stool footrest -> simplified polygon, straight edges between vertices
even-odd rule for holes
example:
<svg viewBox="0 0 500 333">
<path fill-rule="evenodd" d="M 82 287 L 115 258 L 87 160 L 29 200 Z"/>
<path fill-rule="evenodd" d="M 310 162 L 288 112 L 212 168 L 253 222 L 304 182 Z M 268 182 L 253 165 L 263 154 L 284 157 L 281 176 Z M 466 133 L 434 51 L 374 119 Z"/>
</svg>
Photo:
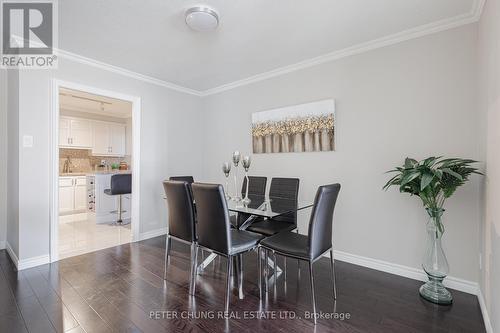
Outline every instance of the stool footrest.
<svg viewBox="0 0 500 333">
<path fill-rule="evenodd" d="M 114 211 L 110 211 L 110 213 L 115 214 L 119 214 L 120 212 L 120 211 L 116 210 L 112 210 Z M 126 210 L 122 210 L 121 209 L 121 213 L 123 213 L 128 212 Z"/>
</svg>

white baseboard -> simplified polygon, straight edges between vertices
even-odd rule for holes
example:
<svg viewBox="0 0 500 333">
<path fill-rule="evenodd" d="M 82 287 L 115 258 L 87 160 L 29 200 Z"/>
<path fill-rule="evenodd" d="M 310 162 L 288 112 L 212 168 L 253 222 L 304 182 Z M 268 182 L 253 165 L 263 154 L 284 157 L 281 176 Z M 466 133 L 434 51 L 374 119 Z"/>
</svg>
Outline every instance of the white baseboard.
<svg viewBox="0 0 500 333">
<path fill-rule="evenodd" d="M 6 242 L 6 248 L 7 252 L 9 255 L 14 264 L 15 264 L 16 268 L 18 268 L 18 264 L 19 260 L 17 256 L 11 246 L 8 242 L 7 240 Z"/>
<path fill-rule="evenodd" d="M 167 231 L 167 228 L 159 228 L 161 229 L 157 229 L 142 233 L 140 233 L 139 240 L 140 241 L 160 236 L 165 235 Z"/>
<path fill-rule="evenodd" d="M 490 320 L 489 315 L 482 290 L 478 289 L 478 298 L 484 322 L 486 331 L 488 333 L 494 333 L 493 328 Z"/>
<path fill-rule="evenodd" d="M 6 241 L 0 241 L 0 250 L 5 249 L 6 249 Z"/>
<path fill-rule="evenodd" d="M 50 256 L 48 255 L 49 254 L 40 256 L 19 260 L 19 259 L 8 242 L 6 242 L 6 249 L 8 253 L 15 265 L 18 271 L 30 268 L 49 263 L 50 261 Z"/>
<path fill-rule="evenodd" d="M 361 266 L 385 272 L 413 279 L 421 281 L 427 281 L 427 276 L 423 270 L 379 260 L 334 250 L 334 257 L 338 260 L 347 262 Z M 478 295 L 479 288 L 478 283 L 450 276 L 447 276 L 444 281 L 444 285 L 449 288 L 475 295 Z"/>
<path fill-rule="evenodd" d="M 19 261 L 17 266 L 18 270 L 22 270 L 42 265 L 50 263 L 50 258 L 49 253 L 45 255 L 40 256 L 24 259 L 22 259 Z"/>
</svg>

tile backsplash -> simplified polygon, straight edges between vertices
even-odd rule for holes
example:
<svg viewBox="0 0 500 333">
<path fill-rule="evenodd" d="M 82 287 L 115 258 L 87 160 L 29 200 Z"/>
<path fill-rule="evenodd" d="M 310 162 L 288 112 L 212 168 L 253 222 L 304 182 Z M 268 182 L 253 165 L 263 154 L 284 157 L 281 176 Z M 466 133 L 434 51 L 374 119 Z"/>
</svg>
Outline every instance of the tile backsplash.
<svg viewBox="0 0 500 333">
<path fill-rule="evenodd" d="M 115 163 L 119 163 L 124 161 L 128 164 L 130 169 L 130 156 L 119 157 L 99 156 L 94 156 L 90 154 L 90 150 L 80 149 L 75 149 L 59 148 L 59 169 L 62 174 L 63 171 L 64 163 L 69 156 L 72 164 L 72 172 L 78 173 L 79 172 L 89 172 L 94 170 L 96 166 L 100 164 L 102 160 L 105 160 L 108 165 Z"/>
</svg>

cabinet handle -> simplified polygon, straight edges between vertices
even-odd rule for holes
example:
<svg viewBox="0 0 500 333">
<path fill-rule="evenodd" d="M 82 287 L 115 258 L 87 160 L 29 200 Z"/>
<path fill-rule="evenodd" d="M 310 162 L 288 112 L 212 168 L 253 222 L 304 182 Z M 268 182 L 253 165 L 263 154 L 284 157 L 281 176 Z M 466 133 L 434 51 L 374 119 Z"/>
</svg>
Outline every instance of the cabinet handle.
<svg viewBox="0 0 500 333">
<path fill-rule="evenodd" d="M 67 139 L 68 143 L 69 145 L 70 143 L 70 138 Z"/>
</svg>

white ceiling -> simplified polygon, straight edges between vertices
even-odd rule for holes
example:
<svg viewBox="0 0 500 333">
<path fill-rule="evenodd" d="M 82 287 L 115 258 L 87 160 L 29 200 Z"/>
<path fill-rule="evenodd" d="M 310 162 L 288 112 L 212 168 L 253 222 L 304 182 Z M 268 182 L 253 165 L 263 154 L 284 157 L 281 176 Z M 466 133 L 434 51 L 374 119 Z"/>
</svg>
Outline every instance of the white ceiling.
<svg viewBox="0 0 500 333">
<path fill-rule="evenodd" d="M 204 1 L 182 0 L 65 0 L 59 2 L 59 47 L 65 50 L 188 88 L 203 91 L 296 63 L 438 21 L 470 15 L 479 0 L 238 0 L 212 0 Z M 217 10 L 220 16 L 220 26 L 216 31 L 209 33 L 192 32 L 184 23 L 184 12 L 188 7 L 207 3 Z"/>
<path fill-rule="evenodd" d="M 83 113 L 97 114 L 103 116 L 119 118 L 132 118 L 132 103 L 126 101 L 107 97 L 69 89 L 61 88 L 59 94 L 59 100 L 60 108 L 65 110 L 76 111 Z"/>
</svg>

